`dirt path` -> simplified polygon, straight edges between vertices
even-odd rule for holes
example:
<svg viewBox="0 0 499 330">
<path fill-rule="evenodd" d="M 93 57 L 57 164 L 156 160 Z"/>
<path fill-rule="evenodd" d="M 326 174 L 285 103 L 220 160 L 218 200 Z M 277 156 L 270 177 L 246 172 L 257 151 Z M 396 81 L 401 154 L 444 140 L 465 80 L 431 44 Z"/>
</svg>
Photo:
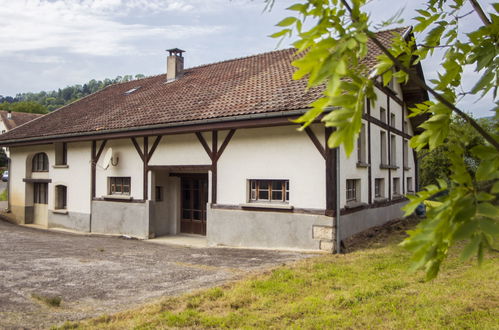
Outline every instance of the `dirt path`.
<svg viewBox="0 0 499 330">
<path fill-rule="evenodd" d="M 152 244 L 140 241 L 106 237 L 87 236 L 45 231 L 13 225 L 0 220 L 0 328 L 42 328 L 69 320 L 77 320 L 131 308 L 165 295 L 174 295 L 206 287 L 214 286 L 250 272 L 310 256 L 301 253 L 217 248 L 200 249 L 184 247 Z M 62 299 L 61 307 L 50 307 L 32 297 L 37 295 L 44 297 L 56 296 Z"/>
</svg>

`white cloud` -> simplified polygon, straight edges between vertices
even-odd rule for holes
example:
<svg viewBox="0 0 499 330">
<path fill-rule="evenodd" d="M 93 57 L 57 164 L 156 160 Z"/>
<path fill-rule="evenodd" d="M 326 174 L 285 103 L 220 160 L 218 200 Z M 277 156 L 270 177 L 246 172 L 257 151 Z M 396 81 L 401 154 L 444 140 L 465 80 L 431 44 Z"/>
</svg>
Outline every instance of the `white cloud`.
<svg viewBox="0 0 499 330">
<path fill-rule="evenodd" d="M 162 11 L 187 11 L 193 8 L 190 4 L 172 0 L 85 0 L 81 1 L 61 0 L 52 1 L 42 0 L 30 0 L 22 1 L 0 0 L 0 48 L 0 56 L 20 52 L 53 49 L 58 49 L 72 53 L 92 55 L 114 55 L 118 53 L 133 53 L 137 51 L 133 41 L 148 38 L 157 38 L 174 40 L 217 33 L 223 30 L 223 26 L 186 26 L 180 25 L 154 26 L 142 24 L 127 24 L 119 21 L 117 17 L 131 12 L 142 11 L 150 14 Z"/>
</svg>

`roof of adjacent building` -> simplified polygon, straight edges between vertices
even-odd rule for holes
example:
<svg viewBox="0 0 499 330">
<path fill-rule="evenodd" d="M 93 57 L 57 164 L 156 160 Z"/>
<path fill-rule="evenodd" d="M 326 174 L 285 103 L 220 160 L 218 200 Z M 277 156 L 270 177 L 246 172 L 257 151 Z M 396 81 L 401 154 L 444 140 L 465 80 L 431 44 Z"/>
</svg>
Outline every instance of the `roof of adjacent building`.
<svg viewBox="0 0 499 330">
<path fill-rule="evenodd" d="M 163 124 L 232 118 L 240 116 L 265 114 L 309 108 L 307 106 L 321 95 L 322 88 L 306 89 L 307 80 L 293 80 L 292 75 L 295 69 L 290 63 L 295 56 L 295 49 L 286 49 L 185 69 L 181 79 L 166 83 L 166 74 L 159 75 L 109 86 L 95 93 L 74 102 L 9 132 L 0 137 L 0 142 L 17 141 L 30 138 L 45 138 L 68 135 L 90 135 L 98 132 L 124 130 L 140 127 L 157 127 Z M 394 33 L 407 33 L 408 27 L 378 32 L 378 38 L 386 45 L 390 44 Z M 366 62 L 368 67 L 374 66 L 374 60 L 381 50 L 370 43 Z"/>
<path fill-rule="evenodd" d="M 24 124 L 32 120 L 40 117 L 44 115 L 42 114 L 33 113 L 15 112 L 11 112 L 11 118 L 9 118 L 8 111 L 0 110 L 0 118 L 4 124 L 7 130 L 10 130 L 14 128 Z"/>
</svg>

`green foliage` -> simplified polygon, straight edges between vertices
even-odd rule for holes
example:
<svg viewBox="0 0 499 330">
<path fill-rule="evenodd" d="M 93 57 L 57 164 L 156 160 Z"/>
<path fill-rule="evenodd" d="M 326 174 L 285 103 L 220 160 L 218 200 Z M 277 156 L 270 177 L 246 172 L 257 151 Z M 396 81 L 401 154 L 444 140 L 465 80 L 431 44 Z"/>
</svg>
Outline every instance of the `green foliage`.
<svg viewBox="0 0 499 330">
<path fill-rule="evenodd" d="M 19 101 L 21 102 L 10 103 L 6 102 L 0 103 L 0 110 L 18 112 L 34 113 L 43 114 L 47 113 L 48 111 L 46 107 L 36 102 L 32 101 Z"/>
<path fill-rule="evenodd" d="M 419 175 L 420 186 L 425 186 L 437 183 L 437 179 L 442 179 L 450 183 L 451 170 L 450 153 L 448 146 L 452 143 L 462 143 L 464 150 L 464 160 L 467 169 L 474 177 L 480 161 L 471 151 L 475 146 L 483 145 L 485 141 L 481 135 L 463 120 L 454 115 L 451 120 L 449 135 L 445 143 L 430 151 L 427 149 L 422 150 L 418 155 L 420 168 Z M 499 124 L 492 118 L 481 118 L 476 121 L 490 134 L 493 134 L 495 127 Z M 465 143 L 462 141 L 468 141 Z"/>
<path fill-rule="evenodd" d="M 102 81 L 93 79 L 82 85 L 79 84 L 48 92 L 44 91 L 37 93 L 22 93 L 18 94 L 14 97 L 6 97 L 0 96 L 0 110 L 6 110 L 37 113 L 46 113 L 52 111 L 93 93 L 107 86 L 118 83 L 127 82 L 136 79 L 141 79 L 146 77 L 143 74 L 119 76 L 113 79 L 106 78 Z"/>
<path fill-rule="evenodd" d="M 412 107 L 410 117 L 423 116 L 427 118 L 420 126 L 422 132 L 411 139 L 410 146 L 418 151 L 442 152 L 448 169 L 439 172 L 445 180 L 436 180 L 439 184 L 429 186 L 410 198 L 405 210 L 408 215 L 422 202 L 444 191 L 448 192 L 438 200 L 442 203 L 428 212 L 428 217 L 402 244 L 413 253 L 414 268 L 426 268 L 428 280 L 435 277 L 451 246 L 459 240 L 466 240 L 470 242 L 463 251 L 464 260 L 474 255 L 481 261 L 485 252 L 498 237 L 499 205 L 499 131 L 497 125 L 489 132 L 456 105 L 459 98 L 467 96 L 482 97 L 492 90 L 495 99 L 499 80 L 497 49 L 499 45 L 499 6 L 493 6 L 497 13 L 491 13 L 487 19 L 478 4 L 473 3 L 474 13 L 482 18 L 483 24 L 470 33 L 460 36 L 459 20 L 471 13 L 464 13 L 464 0 L 445 1 L 427 0 L 416 12 L 414 32 L 423 42 L 417 45 L 415 37 L 393 34 L 392 44 L 388 47 L 382 45 L 370 26 L 386 26 L 400 21 L 396 15 L 387 22 L 374 25 L 363 8 L 367 0 L 309 0 L 295 4 L 288 8 L 294 14 L 279 22 L 277 26 L 283 28 L 271 37 L 283 38 L 296 34 L 298 39 L 293 44 L 300 58 L 292 63 L 297 67 L 294 79 L 308 79 L 308 87 L 323 86 L 324 95 L 310 105 L 311 109 L 296 121 L 305 127 L 326 111 L 322 119 L 325 125 L 336 128 L 328 141 L 328 146 L 334 148 L 342 145 L 349 156 L 352 152 L 361 127 L 362 113 L 367 99 L 375 101 L 373 79 L 380 79 L 385 87 L 393 78 L 402 84 L 413 81 L 435 98 Z M 409 69 L 434 53 L 437 48 L 445 49 L 437 77 L 428 85 Z M 373 73 L 369 72 L 363 64 L 367 51 L 368 40 L 382 49 Z M 472 89 L 464 92 L 461 84 L 465 67 L 473 67 L 479 78 Z M 478 135 L 481 140 L 478 146 L 471 135 L 461 135 L 453 125 L 454 115 Z M 311 29 L 304 30 L 304 20 L 312 20 Z M 498 116 L 498 108 L 493 106 L 496 120 Z"/>
</svg>

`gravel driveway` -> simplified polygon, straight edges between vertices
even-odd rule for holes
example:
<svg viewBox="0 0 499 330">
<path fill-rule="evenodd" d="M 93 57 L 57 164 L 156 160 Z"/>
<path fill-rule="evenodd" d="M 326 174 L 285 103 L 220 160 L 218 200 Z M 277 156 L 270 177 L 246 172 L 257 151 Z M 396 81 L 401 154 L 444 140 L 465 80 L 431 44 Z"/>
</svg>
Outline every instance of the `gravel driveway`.
<svg viewBox="0 0 499 330">
<path fill-rule="evenodd" d="M 145 302 L 150 302 L 162 296 L 173 295 L 220 284 L 248 273 L 310 256 L 302 253 L 220 248 L 192 248 L 169 245 L 160 245 L 114 237 L 87 236 L 41 230 L 14 225 L 0 220 L 0 328 L 42 328 L 69 320 L 76 320 L 132 308 Z M 34 299 L 33 295 L 62 297 L 61 307 L 50 307 Z"/>
</svg>

